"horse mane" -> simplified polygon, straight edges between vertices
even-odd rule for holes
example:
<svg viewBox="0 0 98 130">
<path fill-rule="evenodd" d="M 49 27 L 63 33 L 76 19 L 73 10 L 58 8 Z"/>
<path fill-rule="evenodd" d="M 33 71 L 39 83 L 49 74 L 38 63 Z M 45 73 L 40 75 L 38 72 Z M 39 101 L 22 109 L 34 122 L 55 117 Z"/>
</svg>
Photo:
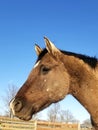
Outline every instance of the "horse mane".
<svg viewBox="0 0 98 130">
<path fill-rule="evenodd" d="M 86 63 L 93 68 L 95 68 L 97 64 L 98 60 L 96 57 L 92 57 L 85 55 L 71 52 L 65 51 L 60 51 L 63 53 L 70 56 L 73 56 L 82 60 Z"/>
<path fill-rule="evenodd" d="M 94 69 L 96 66 L 98 62 L 98 59 L 96 57 L 92 57 L 85 55 L 71 52 L 67 51 L 60 50 L 63 54 L 71 56 L 73 56 L 82 60 L 92 68 Z M 40 55 L 38 57 L 37 61 L 41 60 L 42 57 L 48 52 L 46 48 L 44 48 Z"/>
</svg>

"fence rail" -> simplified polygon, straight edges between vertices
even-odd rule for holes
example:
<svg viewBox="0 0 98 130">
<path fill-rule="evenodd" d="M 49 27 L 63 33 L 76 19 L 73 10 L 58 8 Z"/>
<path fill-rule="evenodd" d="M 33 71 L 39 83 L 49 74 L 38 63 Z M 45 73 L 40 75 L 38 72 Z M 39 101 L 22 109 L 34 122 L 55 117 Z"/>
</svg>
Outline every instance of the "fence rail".
<svg viewBox="0 0 98 130">
<path fill-rule="evenodd" d="M 37 124 L 39 126 L 41 126 L 53 128 L 54 127 L 55 128 L 59 127 L 57 128 L 78 128 L 79 124 L 74 124 L 70 123 L 72 124 L 68 124 L 61 122 L 63 123 L 57 122 L 48 122 L 42 121 L 38 121 Z"/>
<path fill-rule="evenodd" d="M 9 118 L 5 117 L 7 118 L 3 117 L 0 117 L 0 130 L 36 130 L 37 126 L 36 121 L 27 121 L 29 122 L 18 120 L 20 119 L 13 119 Z"/>
<path fill-rule="evenodd" d="M 79 130 L 79 125 L 77 124 L 70 124 L 62 123 L 54 122 L 36 121 L 31 121 L 33 120 L 29 121 L 23 121 L 16 118 L 11 118 L 13 119 L 6 117 L 0 117 L 0 130 L 66 130 L 64 129 L 69 130 Z"/>
</svg>

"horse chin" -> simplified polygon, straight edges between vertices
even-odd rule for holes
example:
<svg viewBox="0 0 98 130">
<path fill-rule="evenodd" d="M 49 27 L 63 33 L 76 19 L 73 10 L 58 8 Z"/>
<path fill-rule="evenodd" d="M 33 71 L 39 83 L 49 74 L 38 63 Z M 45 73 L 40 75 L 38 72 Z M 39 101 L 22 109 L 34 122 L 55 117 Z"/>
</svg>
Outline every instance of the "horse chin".
<svg viewBox="0 0 98 130">
<path fill-rule="evenodd" d="M 28 121 L 31 120 L 32 116 L 30 115 L 26 116 L 28 117 L 19 116 L 18 118 L 22 120 Z"/>
<path fill-rule="evenodd" d="M 21 110 L 19 113 L 15 113 L 15 116 L 22 120 L 29 121 L 27 120 L 31 120 L 32 116 L 32 113 L 29 109 L 28 111 L 25 109 Z"/>
</svg>

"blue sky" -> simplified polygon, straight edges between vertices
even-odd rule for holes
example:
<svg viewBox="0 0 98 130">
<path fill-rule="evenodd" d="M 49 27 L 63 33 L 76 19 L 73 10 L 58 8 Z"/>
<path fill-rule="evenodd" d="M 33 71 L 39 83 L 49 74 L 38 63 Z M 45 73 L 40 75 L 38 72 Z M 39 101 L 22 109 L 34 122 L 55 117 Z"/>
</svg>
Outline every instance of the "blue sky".
<svg viewBox="0 0 98 130">
<path fill-rule="evenodd" d="M 46 36 L 53 41 L 58 48 L 65 50 L 88 55 L 98 57 L 98 0 L 59 0 L 22 0 L 2 0 L 0 3 L 0 90 L 0 98 L 4 94 L 9 84 L 14 84 L 19 87 L 23 84 L 32 68 L 34 64 L 37 57 L 34 48 L 35 43 L 38 43 L 41 47 L 45 47 L 43 37 Z M 89 117 L 89 115 L 83 107 L 74 99 L 70 95 L 60 103 L 63 110 L 64 109 L 70 109 L 75 117 L 81 121 L 82 121 Z M 3 112 L 3 107 L 1 103 L 0 108 L 0 114 L 4 113 Z M 1 98 L 0 102 L 3 100 Z"/>
</svg>

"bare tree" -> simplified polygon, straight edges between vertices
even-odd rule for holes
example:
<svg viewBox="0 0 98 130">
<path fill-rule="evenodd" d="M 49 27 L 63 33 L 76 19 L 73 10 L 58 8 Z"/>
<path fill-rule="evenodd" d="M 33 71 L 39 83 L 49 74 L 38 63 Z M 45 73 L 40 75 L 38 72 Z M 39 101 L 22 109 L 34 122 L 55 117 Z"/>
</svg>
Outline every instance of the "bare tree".
<svg viewBox="0 0 98 130">
<path fill-rule="evenodd" d="M 72 113 L 68 110 L 61 110 L 59 116 L 61 122 L 67 122 L 65 123 L 73 122 L 77 122 L 77 121 L 74 117 Z"/>
<path fill-rule="evenodd" d="M 90 128 L 91 126 L 91 120 L 90 119 L 86 119 L 86 121 L 85 119 L 82 125 L 84 125 L 86 127 Z"/>
<path fill-rule="evenodd" d="M 11 117 L 12 116 L 11 111 L 9 107 L 9 104 L 12 98 L 14 98 L 14 97 L 16 94 L 18 89 L 15 85 L 11 84 L 9 85 L 8 86 L 6 92 L 5 90 L 5 95 L 3 96 L 4 104 L 6 109 L 5 110 L 5 114 L 6 116 L 10 116 Z"/>
<path fill-rule="evenodd" d="M 54 103 L 50 109 L 49 109 L 47 114 L 48 118 L 48 121 L 54 122 L 58 121 L 58 117 L 60 109 L 60 104 L 59 103 L 55 103 L 55 105 Z"/>
<path fill-rule="evenodd" d="M 65 122 L 66 123 L 73 122 L 71 123 L 75 122 L 75 123 L 79 121 L 77 120 L 76 120 L 72 113 L 70 112 L 72 111 L 66 110 L 61 110 L 60 105 L 61 104 L 57 103 L 55 104 L 49 109 L 47 114 L 48 118 L 49 121 L 54 122 Z"/>
</svg>

